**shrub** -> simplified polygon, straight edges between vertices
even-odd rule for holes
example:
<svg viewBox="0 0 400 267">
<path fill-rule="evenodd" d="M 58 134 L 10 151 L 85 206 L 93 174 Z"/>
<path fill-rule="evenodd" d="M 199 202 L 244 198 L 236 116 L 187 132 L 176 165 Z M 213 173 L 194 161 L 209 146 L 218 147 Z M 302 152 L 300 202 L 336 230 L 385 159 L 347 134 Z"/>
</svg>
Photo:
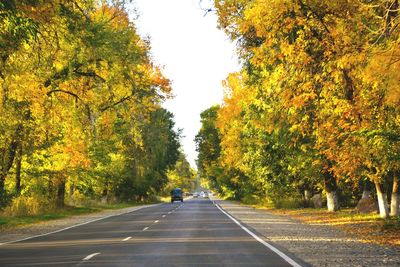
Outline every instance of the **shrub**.
<svg viewBox="0 0 400 267">
<path fill-rule="evenodd" d="M 250 205 L 253 205 L 260 204 L 261 200 L 256 195 L 248 194 L 250 195 L 246 195 L 241 199 L 242 203 Z"/>
<path fill-rule="evenodd" d="M 5 190 L 0 190 L 0 210 L 1 210 L 10 204 L 12 200 L 13 195 L 9 193 Z"/>
<path fill-rule="evenodd" d="M 302 200 L 301 199 L 293 198 L 280 198 L 272 200 L 274 207 L 278 209 L 293 209 L 302 208 L 304 204 Z"/>
<path fill-rule="evenodd" d="M 16 216 L 37 215 L 42 214 L 47 211 L 54 210 L 54 206 L 49 203 L 47 199 L 40 196 L 21 196 L 13 198 L 9 205 L 4 210 L 4 215 L 11 216 Z"/>
</svg>

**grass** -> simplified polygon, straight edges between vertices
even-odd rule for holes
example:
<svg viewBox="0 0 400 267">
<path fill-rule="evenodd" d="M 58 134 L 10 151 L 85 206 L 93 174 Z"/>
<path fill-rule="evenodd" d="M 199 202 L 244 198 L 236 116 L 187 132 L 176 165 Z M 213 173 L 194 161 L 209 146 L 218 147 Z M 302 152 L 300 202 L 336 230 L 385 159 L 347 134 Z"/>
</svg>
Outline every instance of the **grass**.
<svg viewBox="0 0 400 267">
<path fill-rule="evenodd" d="M 161 196 L 160 199 L 160 201 L 164 203 L 165 202 L 170 202 L 171 201 L 171 197 L 169 196 Z"/>
<path fill-rule="evenodd" d="M 66 206 L 65 208 L 39 215 L 19 216 L 0 216 L 0 229 L 3 228 L 15 227 L 23 225 L 31 224 L 41 222 L 53 220 L 67 217 L 77 215 L 90 213 L 95 212 L 101 210 L 100 208 L 86 207 L 78 207 Z"/>
<path fill-rule="evenodd" d="M 104 210 L 110 209 L 112 210 L 125 208 L 139 205 L 144 203 L 129 202 L 131 203 L 102 204 L 98 204 L 86 207 L 82 207 L 66 206 L 64 208 L 38 215 L 20 216 L 5 216 L 0 214 L 0 230 L 3 229 L 16 227 L 48 221 L 58 219 L 60 219 L 77 215 L 86 214 L 97 212 Z"/>
<path fill-rule="evenodd" d="M 349 234 L 360 238 L 363 242 L 383 245 L 396 246 L 400 246 L 400 217 L 394 217 L 385 220 L 379 217 L 379 214 L 372 213 L 370 214 L 365 214 L 355 213 L 354 210 L 349 208 L 341 210 L 337 212 L 329 212 L 325 209 L 302 208 L 298 209 L 275 209 L 270 207 L 256 206 L 258 208 L 264 209 L 276 214 L 285 215 L 309 224 L 320 225 L 329 225 L 343 230 Z"/>
</svg>

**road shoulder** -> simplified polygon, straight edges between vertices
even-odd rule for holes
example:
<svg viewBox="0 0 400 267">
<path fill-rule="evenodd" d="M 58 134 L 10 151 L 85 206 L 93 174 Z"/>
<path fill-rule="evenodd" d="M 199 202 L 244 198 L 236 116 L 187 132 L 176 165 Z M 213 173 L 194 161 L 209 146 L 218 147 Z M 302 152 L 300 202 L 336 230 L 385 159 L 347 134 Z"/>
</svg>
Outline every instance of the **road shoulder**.
<svg viewBox="0 0 400 267">
<path fill-rule="evenodd" d="M 400 251 L 396 249 L 372 244 L 366 244 L 338 229 L 328 226 L 305 224 L 299 221 L 291 219 L 287 216 L 272 214 L 266 211 L 222 200 L 212 199 L 226 211 L 242 223 L 254 230 L 263 237 L 268 242 L 282 248 L 295 256 L 309 263 L 313 266 L 400 266 Z"/>
<path fill-rule="evenodd" d="M 45 235 L 50 233 L 59 231 L 76 226 L 94 221 L 100 220 L 106 218 L 135 211 L 144 208 L 160 204 L 153 204 L 151 205 L 145 205 L 137 206 L 114 210 L 104 210 L 97 212 L 92 213 L 73 216 L 65 218 L 48 221 L 32 224 L 17 227 L 9 229 L 2 229 L 0 232 L 0 245 L 6 243 L 14 242 L 36 236 Z"/>
</svg>

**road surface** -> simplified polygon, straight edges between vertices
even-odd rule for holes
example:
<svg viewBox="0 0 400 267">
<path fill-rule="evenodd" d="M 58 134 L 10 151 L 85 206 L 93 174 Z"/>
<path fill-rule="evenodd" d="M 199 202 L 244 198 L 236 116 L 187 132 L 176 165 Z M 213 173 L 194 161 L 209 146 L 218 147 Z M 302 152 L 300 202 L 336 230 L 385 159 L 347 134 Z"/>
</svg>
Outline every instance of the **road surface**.
<svg viewBox="0 0 400 267">
<path fill-rule="evenodd" d="M 288 266 L 302 266 L 283 253 L 264 241 L 253 232 L 242 225 L 218 206 L 208 199 L 191 199 L 183 202 L 166 203 L 145 208 L 129 213 L 100 220 L 54 233 L 0 246 L 0 266 L 144 266 L 148 267 L 155 266 L 269 266 L 273 267 Z"/>
</svg>

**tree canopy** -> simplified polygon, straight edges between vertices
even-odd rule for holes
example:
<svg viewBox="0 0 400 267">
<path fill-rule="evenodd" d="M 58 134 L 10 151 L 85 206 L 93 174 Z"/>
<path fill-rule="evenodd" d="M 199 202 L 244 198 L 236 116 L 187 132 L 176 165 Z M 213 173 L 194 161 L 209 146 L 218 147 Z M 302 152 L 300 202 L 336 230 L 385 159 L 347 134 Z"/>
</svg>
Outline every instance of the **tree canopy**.
<svg viewBox="0 0 400 267">
<path fill-rule="evenodd" d="M 20 1 L 7 0 L 0 2 L 0 207 L 30 197 L 43 206 L 63 206 L 65 201 L 73 203 L 92 198 L 107 200 L 117 199 L 126 200 L 147 198 L 161 191 L 168 183 L 167 173 L 180 157 L 180 131 L 175 129 L 173 115 L 161 107 L 161 103 L 172 96 L 170 81 L 162 75 L 160 68 L 153 63 L 149 54 L 150 42 L 138 35 L 134 23 L 129 20 L 124 1 L 57 0 L 53 1 L 30 0 Z"/>
<path fill-rule="evenodd" d="M 239 186 L 233 189 L 238 197 L 243 189 L 260 197 L 268 197 L 276 201 L 280 197 L 304 197 L 302 190 L 311 190 L 315 193 L 323 192 L 327 197 L 328 210 L 334 211 L 339 208 L 339 200 L 350 200 L 359 196 L 361 185 L 368 181 L 375 183 L 382 218 L 388 216 L 387 188 L 393 186 L 391 203 L 398 203 L 397 183 L 399 173 L 400 99 L 398 78 L 399 72 L 399 17 L 397 0 L 353 1 L 276 0 L 272 1 L 214 0 L 215 10 L 219 19 L 219 25 L 236 43 L 243 66 L 242 70 L 229 76 L 225 83 L 226 90 L 224 102 L 214 117 L 220 141 L 215 146 L 221 149 L 214 151 L 200 151 L 199 160 L 202 165 L 205 158 L 215 158 L 227 186 L 234 181 Z M 396 204 L 392 208 L 393 214 L 399 214 Z M 203 175 L 207 176 L 207 168 L 202 166 Z M 212 133 L 208 140 L 214 140 Z"/>
</svg>

